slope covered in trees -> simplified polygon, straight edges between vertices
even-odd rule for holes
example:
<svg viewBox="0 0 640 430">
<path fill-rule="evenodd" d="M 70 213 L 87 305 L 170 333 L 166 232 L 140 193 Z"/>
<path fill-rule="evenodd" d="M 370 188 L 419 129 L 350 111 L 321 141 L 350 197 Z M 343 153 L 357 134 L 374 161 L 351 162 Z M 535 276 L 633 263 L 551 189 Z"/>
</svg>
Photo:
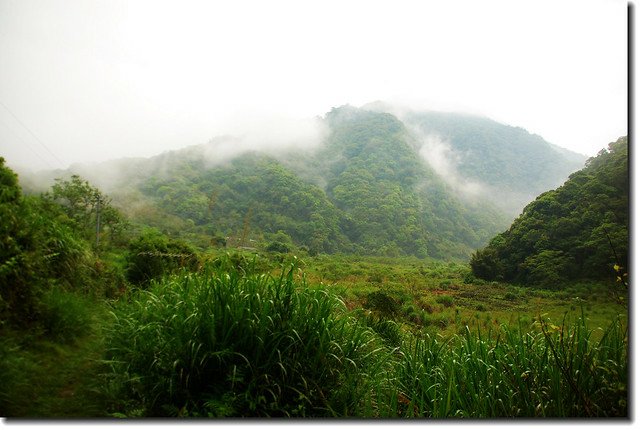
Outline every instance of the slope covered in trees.
<svg viewBox="0 0 640 430">
<path fill-rule="evenodd" d="M 387 104 L 379 102 L 369 105 L 371 109 L 393 112 L 398 111 L 398 115 L 416 137 L 415 144 L 419 146 L 429 162 L 451 183 L 469 194 L 479 195 L 513 216 L 519 214 L 523 207 L 539 194 L 562 184 L 570 173 L 582 167 L 587 157 L 551 144 L 538 135 L 532 134 L 520 127 L 514 127 L 483 117 L 459 113 L 399 109 Z"/>
<path fill-rule="evenodd" d="M 409 254 L 434 257 L 461 256 L 485 241 L 500 226 L 501 216 L 494 208 L 485 206 L 480 210 L 466 206 L 431 168 L 421 160 L 412 144 L 413 138 L 402 122 L 392 115 L 344 106 L 329 113 L 325 118 L 331 131 L 326 146 L 317 156 L 323 168 L 327 192 L 337 206 L 346 212 L 350 227 L 347 233 L 362 251 L 373 250 L 380 254 Z"/>
<path fill-rule="evenodd" d="M 207 168 L 202 160 L 185 161 L 175 165 L 170 174 L 150 178 L 142 184 L 141 189 L 145 195 L 151 196 L 164 210 L 190 221 L 193 225 L 201 227 L 220 240 L 232 239 L 235 245 L 251 246 L 250 237 L 258 237 L 260 233 L 275 234 L 281 231 L 299 245 L 304 245 L 317 252 L 334 252 L 346 250 L 346 239 L 340 229 L 341 214 L 327 198 L 323 191 L 316 186 L 303 181 L 274 159 L 256 154 L 247 154 L 234 160 L 228 165 L 216 168 Z"/>
<path fill-rule="evenodd" d="M 161 172 L 142 181 L 138 188 L 165 211 L 191 223 L 194 228 L 221 239 L 230 239 L 235 245 L 252 246 L 252 240 L 269 242 L 277 237 L 316 252 L 351 252 L 376 255 L 411 255 L 439 258 L 463 258 L 497 232 L 505 223 L 505 217 L 493 207 L 479 203 L 472 205 L 461 201 L 435 172 L 420 159 L 411 141 L 412 137 L 401 121 L 392 115 L 343 106 L 327 114 L 324 121 L 330 131 L 322 147 L 311 155 L 305 153 L 289 154 L 280 161 L 259 153 L 248 153 L 222 165 L 216 165 L 202 156 L 201 147 L 166 155 Z"/>
<path fill-rule="evenodd" d="M 321 143 L 308 150 L 287 149 L 271 155 L 239 151 L 232 138 L 219 137 L 206 144 L 169 152 L 147 159 L 116 160 L 91 168 L 76 166 L 72 169 L 107 191 L 127 216 L 143 225 L 153 225 L 168 234 L 181 236 L 201 246 L 228 244 L 251 247 L 272 242 L 308 248 L 312 252 L 350 252 L 373 255 L 412 255 L 423 257 L 465 259 L 507 225 L 513 214 L 507 208 L 524 206 L 525 200 L 509 199 L 524 188 L 537 194 L 550 188 L 548 180 L 567 177 L 574 165 L 539 137 L 480 118 L 450 114 L 441 114 L 438 131 L 459 152 L 451 153 L 458 162 L 442 165 L 443 149 L 423 144 L 428 115 L 398 116 L 376 110 L 343 106 L 326 113 L 321 122 L 326 132 Z M 480 183 L 480 193 L 460 192 L 466 180 Z M 229 148 L 236 155 L 229 161 Z M 451 178 L 464 178 L 457 182 Z"/>
<path fill-rule="evenodd" d="M 588 160 L 585 168 L 571 175 L 568 181 L 560 187 L 542 194 L 525 208 L 522 214 L 509 229 L 493 238 L 488 246 L 474 254 L 471 260 L 471 266 L 475 275 L 484 279 L 524 283 L 553 285 L 571 279 L 610 279 L 615 277 L 614 266 L 627 268 L 629 233 L 629 215 L 628 139 L 624 137 L 612 143 L 595 157 Z"/>
</svg>

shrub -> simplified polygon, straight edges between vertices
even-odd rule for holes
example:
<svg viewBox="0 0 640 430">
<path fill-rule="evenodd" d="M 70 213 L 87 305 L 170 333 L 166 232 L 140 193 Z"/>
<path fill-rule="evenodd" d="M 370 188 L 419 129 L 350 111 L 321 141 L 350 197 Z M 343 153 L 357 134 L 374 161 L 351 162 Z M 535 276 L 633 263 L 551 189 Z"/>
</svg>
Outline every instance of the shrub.
<svg viewBox="0 0 640 430">
<path fill-rule="evenodd" d="M 268 243 L 270 244 L 266 247 L 266 251 L 270 252 L 279 253 L 289 253 L 291 250 L 290 246 L 286 244 L 281 242 L 275 241 L 275 242 Z"/>
<path fill-rule="evenodd" d="M 130 244 L 126 259 L 127 260 L 126 277 L 131 282 L 140 285 L 146 285 L 152 280 L 174 272 L 181 268 L 196 269 L 198 264 L 197 256 L 194 249 L 186 243 L 172 239 L 153 229 L 146 229 L 138 239 Z"/>
<path fill-rule="evenodd" d="M 453 297 L 449 295 L 440 295 L 436 297 L 436 302 L 441 304 L 446 307 L 452 307 L 454 303 Z"/>
<path fill-rule="evenodd" d="M 400 304 L 390 296 L 384 292 L 378 291 L 367 294 L 365 305 L 364 303 L 365 308 L 375 311 L 379 313 L 385 317 L 392 317 L 396 315 L 400 310 Z"/>
<path fill-rule="evenodd" d="M 504 295 L 504 299 L 510 301 L 515 301 L 518 299 L 518 295 L 516 293 L 512 292 L 508 292 Z"/>
<path fill-rule="evenodd" d="M 59 205 L 40 197 L 22 197 L 16 174 L 4 166 L 4 159 L 0 158 L 0 320 L 19 326 L 34 322 L 39 298 L 52 282 L 53 278 L 57 282 L 73 288 L 82 288 L 91 274 L 86 265 L 89 260 L 90 252 L 89 248 L 73 227 L 73 223 L 64 215 Z"/>
</svg>

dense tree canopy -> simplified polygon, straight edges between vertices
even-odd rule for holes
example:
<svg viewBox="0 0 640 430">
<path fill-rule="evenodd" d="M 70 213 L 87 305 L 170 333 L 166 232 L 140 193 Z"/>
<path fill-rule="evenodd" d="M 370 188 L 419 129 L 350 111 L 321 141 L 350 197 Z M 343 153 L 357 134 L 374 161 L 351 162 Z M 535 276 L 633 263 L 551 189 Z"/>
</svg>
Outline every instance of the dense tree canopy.
<svg viewBox="0 0 640 430">
<path fill-rule="evenodd" d="M 542 137 L 528 132 L 522 128 L 505 125 L 487 118 L 461 114 L 438 112 L 411 112 L 406 115 L 405 122 L 419 131 L 422 136 L 436 136 L 444 142 L 451 153 L 457 173 L 465 180 L 482 184 L 489 189 L 483 197 L 516 216 L 523 206 L 542 192 L 559 186 L 565 181 L 568 175 L 583 166 L 586 157 L 553 145 L 545 141 Z"/>
<path fill-rule="evenodd" d="M 580 156 L 550 145 L 539 136 L 483 118 L 447 113 L 416 113 L 397 116 L 374 109 L 343 106 L 328 112 L 322 120 L 325 132 L 320 142 L 308 146 L 307 141 L 271 156 L 259 152 L 240 152 L 229 161 L 227 148 L 235 143 L 234 138 L 217 138 L 205 145 L 197 145 L 146 159 L 117 160 L 79 171 L 102 187 L 106 186 L 116 205 L 140 228 L 152 225 L 165 234 L 190 241 L 200 247 L 217 246 L 264 247 L 277 240 L 273 237 L 280 230 L 292 239 L 288 246 L 307 248 L 312 253 L 353 252 L 372 255 L 413 255 L 421 257 L 468 259 L 471 253 L 508 225 L 509 221 L 536 195 L 555 186 L 568 176 Z M 87 238 L 96 222 L 96 191 L 75 176 L 69 180 L 56 182 L 56 201 L 63 205 L 68 215 L 81 224 Z M 433 168 L 433 162 L 440 154 L 424 145 L 423 136 L 436 133 L 451 147 L 451 172 Z M 107 237 L 115 235 L 121 230 L 117 215 L 103 206 L 101 222 Z M 480 192 L 459 189 L 450 177 L 458 177 L 480 187 Z"/>
<path fill-rule="evenodd" d="M 24 324 L 37 319 L 41 310 L 40 297 L 48 290 L 55 286 L 72 289 L 85 289 L 90 284 L 100 284 L 95 279 L 100 279 L 110 284 L 113 280 L 103 272 L 103 266 L 96 260 L 91 247 L 77 221 L 67 215 L 64 207 L 50 199 L 40 196 L 23 196 L 15 173 L 4 165 L 4 159 L 0 157 L 0 326 L 5 322 Z"/>
<path fill-rule="evenodd" d="M 157 174 L 144 181 L 140 189 L 163 209 L 213 237 L 221 237 L 233 246 L 254 246 L 251 240 L 275 241 L 271 236 L 281 231 L 287 234 L 295 245 L 307 247 L 311 252 L 353 252 L 378 255 L 406 255 L 465 258 L 506 223 L 502 214 L 487 204 L 468 205 L 459 200 L 430 167 L 423 162 L 410 142 L 410 134 L 395 116 L 344 106 L 327 114 L 325 121 L 330 132 L 323 146 L 312 155 L 302 154 L 280 160 L 256 153 L 245 154 L 222 166 L 210 166 L 204 158 L 194 156 L 191 152 L 175 153 Z"/>
<path fill-rule="evenodd" d="M 521 215 L 508 230 L 492 239 L 489 246 L 476 252 L 471 259 L 471 266 L 476 276 L 489 280 L 496 279 L 515 282 L 542 284 L 552 286 L 569 279 L 590 278 L 614 278 L 614 265 L 627 268 L 628 263 L 629 215 L 628 139 L 624 137 L 612 143 L 595 157 L 588 160 L 584 169 L 572 174 L 564 185 L 554 190 L 544 193 L 526 207 Z"/>
<path fill-rule="evenodd" d="M 51 191 L 45 195 L 60 204 L 63 210 L 87 238 L 100 236 L 103 230 L 107 231 L 111 239 L 120 234 L 127 227 L 127 223 L 119 211 L 111 205 L 111 199 L 103 194 L 99 189 L 93 186 L 86 180 L 77 175 L 72 175 L 70 180 L 56 179 Z"/>
</svg>

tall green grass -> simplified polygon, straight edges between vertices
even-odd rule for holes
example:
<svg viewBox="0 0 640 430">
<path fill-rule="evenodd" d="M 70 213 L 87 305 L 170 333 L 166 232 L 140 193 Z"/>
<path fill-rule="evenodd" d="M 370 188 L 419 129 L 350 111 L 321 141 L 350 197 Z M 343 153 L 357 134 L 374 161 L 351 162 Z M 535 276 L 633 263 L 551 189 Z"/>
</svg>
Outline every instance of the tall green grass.
<svg viewBox="0 0 640 430">
<path fill-rule="evenodd" d="M 627 417 L 628 358 L 626 325 L 618 320 L 597 336 L 587 326 L 585 317 L 558 327 L 541 318 L 533 325 L 515 327 L 504 325 L 491 332 L 467 329 L 447 339 L 438 335 L 405 333 L 400 324 L 363 311 L 347 312 L 341 301 L 325 290 L 311 287 L 288 265 L 279 276 L 264 275 L 248 266 L 224 260 L 216 262 L 199 274 L 185 273 L 152 283 L 149 289 L 119 300 L 114 306 L 106 340 L 108 372 L 104 386 L 112 399 L 110 412 L 116 416 L 291 416 L 477 418 L 514 417 Z"/>
<path fill-rule="evenodd" d="M 541 321 L 537 330 L 525 330 L 502 326 L 498 333 L 484 336 L 480 333 L 473 333 L 468 329 L 463 336 L 454 336 L 446 341 L 441 338 L 428 336 L 403 345 L 401 358 L 396 363 L 395 383 L 398 388 L 399 398 L 404 400 L 404 409 L 397 410 L 399 416 L 421 416 L 441 418 L 454 417 L 623 417 L 627 415 L 627 385 L 628 371 L 626 330 L 620 322 L 614 322 L 598 342 L 591 342 L 592 331 L 588 330 L 584 318 L 572 324 L 560 327 Z"/>
<path fill-rule="evenodd" d="M 381 343 L 371 330 L 343 313 L 343 303 L 323 290 L 309 288 L 302 282 L 298 285 L 293 281 L 295 268 L 291 266 L 278 277 L 236 270 L 224 264 L 210 267 L 200 274 L 187 273 L 153 283 L 148 291 L 141 291 L 114 307 L 112 324 L 107 335 L 108 362 L 111 368 L 109 377 L 114 411 L 123 415 L 166 416 L 341 416 L 356 415 L 367 397 L 369 374 L 383 355 Z"/>
</svg>

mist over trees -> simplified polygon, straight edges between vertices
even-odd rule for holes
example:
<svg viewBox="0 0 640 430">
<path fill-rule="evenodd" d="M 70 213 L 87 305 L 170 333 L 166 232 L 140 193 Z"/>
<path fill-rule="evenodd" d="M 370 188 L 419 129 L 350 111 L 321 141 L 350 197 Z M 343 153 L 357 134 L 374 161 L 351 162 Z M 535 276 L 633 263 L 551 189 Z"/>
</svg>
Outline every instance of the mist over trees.
<svg viewBox="0 0 640 430">
<path fill-rule="evenodd" d="M 344 106 L 326 114 L 327 140 L 311 154 L 299 152 L 277 157 L 253 150 L 217 164 L 203 156 L 213 148 L 200 146 L 130 162 L 136 168 L 126 177 L 109 179 L 121 191 L 109 195 L 81 176 L 67 171 L 44 194 L 23 193 L 17 175 L 0 160 L 0 335 L 0 411 L 8 416 L 209 417 L 246 416 L 331 417 L 505 417 L 626 416 L 628 381 L 626 290 L 612 285 L 627 285 L 628 243 L 628 139 L 621 137 L 558 188 L 543 193 L 527 207 L 509 229 L 481 248 L 510 217 L 480 197 L 460 194 L 465 181 L 453 150 L 426 145 L 393 114 Z M 444 178 L 445 165 L 459 178 Z M 111 162 L 116 165 L 126 172 L 127 162 Z"/>
<path fill-rule="evenodd" d="M 393 109 L 374 104 L 359 108 L 344 105 L 300 126 L 285 126 L 279 133 L 267 128 L 261 145 L 259 126 L 244 136 L 220 136 L 207 143 L 161 154 L 152 158 L 115 160 L 94 166 L 76 165 L 66 176 L 78 172 L 110 193 L 115 204 L 134 219 L 206 246 L 212 243 L 251 246 L 257 241 L 269 242 L 279 231 L 291 238 L 293 244 L 317 253 L 351 252 L 375 255 L 412 255 L 423 257 L 464 259 L 507 225 L 529 198 L 558 185 L 576 167 L 581 156 L 552 146 L 538 136 L 487 119 L 465 115 L 405 110 L 395 114 Z M 295 130 L 288 139 L 286 130 Z"/>
<path fill-rule="evenodd" d="M 484 279 L 553 286 L 572 279 L 611 279 L 617 276 L 614 266 L 624 270 L 628 267 L 629 239 L 629 202 L 628 137 L 622 137 L 605 148 L 595 157 L 588 160 L 585 168 L 572 174 L 563 186 L 540 195 L 524 209 L 522 214 L 509 229 L 493 238 L 488 246 L 474 253 L 471 259 L 471 266 L 475 275 Z"/>
</svg>

